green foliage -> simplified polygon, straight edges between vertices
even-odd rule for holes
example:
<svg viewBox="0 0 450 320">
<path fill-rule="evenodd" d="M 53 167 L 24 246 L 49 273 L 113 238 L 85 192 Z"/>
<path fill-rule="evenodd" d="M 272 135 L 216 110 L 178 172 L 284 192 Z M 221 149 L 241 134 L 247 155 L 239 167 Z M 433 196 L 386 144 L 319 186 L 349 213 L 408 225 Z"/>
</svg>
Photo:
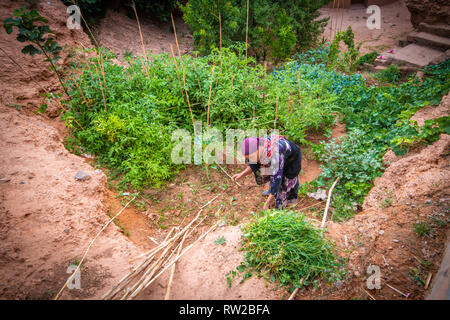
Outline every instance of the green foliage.
<svg viewBox="0 0 450 320">
<path fill-rule="evenodd" d="M 218 245 L 222 245 L 226 243 L 226 238 L 223 236 L 220 237 L 213 242 Z"/>
<path fill-rule="evenodd" d="M 363 63 L 372 64 L 373 64 L 378 56 L 379 56 L 379 53 L 376 51 L 372 51 L 372 52 L 365 54 L 359 57 L 356 63 L 356 66 L 361 66 L 365 64 Z"/>
<path fill-rule="evenodd" d="M 72 97 L 69 106 L 69 111 L 62 116 L 71 130 L 72 139 L 68 139 L 67 147 L 76 151 L 80 146 L 86 151 L 98 156 L 98 161 L 120 173 L 121 187 L 129 186 L 137 189 L 147 186 L 158 186 L 174 177 L 180 167 L 171 162 L 171 152 L 173 145 L 170 137 L 175 129 L 182 128 L 193 131 L 188 104 L 184 91 L 183 76 L 180 59 L 176 58 L 177 66 L 169 55 L 165 54 L 148 56 L 148 65 L 140 58 L 127 57 L 128 69 L 112 63 L 113 55 L 106 50 L 102 50 L 102 59 L 90 58 L 89 64 L 79 63 L 75 67 L 84 70 L 78 78 L 70 82 L 70 93 Z M 264 74 L 261 67 L 252 67 L 253 60 L 237 55 L 233 50 L 223 49 L 222 73 L 219 71 L 220 57 L 217 49 L 211 55 L 196 59 L 190 56 L 182 56 L 185 72 L 185 82 L 194 119 L 206 122 L 206 117 L 212 68 L 216 65 L 213 80 L 213 87 L 210 104 L 210 121 L 217 129 L 234 128 L 248 128 L 257 124 L 252 118 L 254 107 L 262 122 L 268 108 L 272 108 L 271 101 L 264 103 L 258 88 L 262 87 Z M 104 69 L 105 81 L 95 71 Z M 106 109 L 103 100 L 103 88 L 105 83 Z"/>
<path fill-rule="evenodd" d="M 387 83 L 397 83 L 400 79 L 400 71 L 396 65 L 390 65 L 385 69 L 375 74 L 375 79 L 379 80 L 380 82 Z"/>
<path fill-rule="evenodd" d="M 418 222 L 413 224 L 414 230 L 420 237 L 430 234 L 431 230 L 431 227 L 429 223 L 422 221 L 418 221 Z"/>
<path fill-rule="evenodd" d="M 341 139 L 340 144 L 333 139 L 328 143 L 323 143 L 323 151 L 319 153 L 319 160 L 324 164 L 321 166 L 322 172 L 318 179 L 318 186 L 322 187 L 326 186 L 326 182 L 333 179 L 340 178 L 338 189 L 341 189 L 343 194 L 351 196 L 352 201 L 362 202 L 365 196 L 372 187 L 372 182 L 376 177 L 381 176 L 383 168 L 381 162 L 381 154 L 369 141 L 364 139 L 365 134 L 362 130 L 354 129 Z"/>
<path fill-rule="evenodd" d="M 21 8 L 14 10 L 14 16 L 17 18 L 8 18 L 4 20 L 4 25 L 5 31 L 9 34 L 11 34 L 15 26 L 18 30 L 16 38 L 19 42 L 32 42 L 22 49 L 22 54 L 28 54 L 32 56 L 36 54 L 44 54 L 46 57 L 46 61 L 50 63 L 52 69 L 57 75 L 61 85 L 65 91 L 65 87 L 60 76 L 57 71 L 55 64 L 61 58 L 59 54 L 62 49 L 58 44 L 54 38 L 50 36 L 53 32 L 48 25 L 40 25 L 43 23 L 48 23 L 48 20 L 43 17 L 35 10 L 29 10 L 28 12 L 25 6 Z"/>
<path fill-rule="evenodd" d="M 25 6 L 20 9 L 14 10 L 14 16 L 18 18 L 9 18 L 5 19 L 4 24 L 5 31 L 9 34 L 13 32 L 13 27 L 17 27 L 19 32 L 16 38 L 20 42 L 31 42 L 37 46 L 29 45 L 25 46 L 22 50 L 22 53 L 31 55 L 38 54 L 48 54 L 47 58 L 52 62 L 56 62 L 60 58 L 58 54 L 61 50 L 61 48 L 53 38 L 46 34 L 53 34 L 48 25 L 37 25 L 34 23 L 48 23 L 48 20 L 43 17 L 35 10 L 31 10 L 27 11 Z"/>
<path fill-rule="evenodd" d="M 177 8 L 178 4 L 178 0 L 161 0 L 157 1 L 153 0 L 154 1 L 142 0 L 134 0 L 137 10 L 140 10 L 147 14 L 153 17 L 157 17 L 160 21 L 165 22 L 170 21 L 170 14 L 173 9 Z M 130 6 L 131 2 L 130 0 L 122 0 L 122 5 L 126 6 Z M 133 15 L 134 18 L 134 12 Z"/>
<path fill-rule="evenodd" d="M 315 2 L 304 0 L 297 0 L 290 2 L 282 2 L 270 0 L 257 0 L 250 2 L 248 22 L 248 42 L 258 60 L 270 57 L 277 61 L 287 58 L 294 50 L 302 50 L 315 43 L 329 19 L 316 19 L 320 16 L 319 9 L 331 0 L 323 0 Z M 223 0 L 219 1 L 205 0 L 190 0 L 185 6 L 181 6 L 184 19 L 193 32 L 194 41 L 198 49 L 204 54 L 208 53 L 211 49 L 219 47 L 220 29 L 218 17 L 220 12 L 222 29 L 222 45 L 226 46 L 239 42 L 245 42 L 246 37 L 247 5 L 246 0 Z"/>
<path fill-rule="evenodd" d="M 328 53 L 328 57 L 327 70 L 337 70 L 348 73 L 353 73 L 360 62 L 359 59 L 360 53 L 359 51 L 361 44 L 360 42 L 355 48 L 354 39 L 354 35 L 351 26 L 348 26 L 347 31 L 341 31 L 337 32 L 335 38 L 331 44 Z M 339 47 L 341 40 L 347 46 L 347 50 L 341 54 Z"/>
<path fill-rule="evenodd" d="M 197 0 L 189 0 L 186 5 L 181 5 L 180 7 L 183 13 L 183 19 L 189 26 L 193 34 L 194 42 L 197 48 L 202 54 L 206 54 L 215 48 L 219 48 L 220 36 L 220 26 L 222 34 L 222 46 L 227 47 L 235 43 L 236 35 L 240 25 L 241 14 L 236 1 L 223 0 L 213 1 Z M 220 14 L 220 25 L 219 23 L 219 12 Z"/>
<path fill-rule="evenodd" d="M 343 276 L 341 259 L 335 255 L 335 245 L 323 236 L 323 231 L 311 225 L 302 214 L 292 211 L 285 211 L 273 210 L 264 213 L 262 217 L 256 218 L 251 222 L 244 226 L 243 231 L 244 235 L 243 248 L 245 252 L 245 261 L 236 269 L 240 272 L 245 272 L 244 278 L 249 272 L 254 272 L 268 280 L 278 283 L 282 286 L 297 287 L 307 286 L 320 277 L 326 278 L 330 282 L 338 279 Z M 232 277 L 228 278 L 229 285 Z"/>
<path fill-rule="evenodd" d="M 335 54 L 330 54 L 331 47 L 324 46 L 296 55 L 293 60 L 273 72 L 273 77 L 284 86 L 286 92 L 293 94 L 299 78 L 301 79 L 300 97 L 305 100 L 309 96 L 313 99 L 312 106 L 317 100 L 317 107 L 311 109 L 312 115 L 306 114 L 310 104 L 298 103 L 295 97 L 293 101 L 302 107 L 303 118 L 287 116 L 287 124 L 284 128 L 282 109 L 280 116 L 280 124 L 284 133 L 298 142 L 312 145 L 305 140 L 307 131 L 300 125 L 305 121 L 309 130 L 314 127 L 314 119 L 323 124 L 321 132 L 328 133 L 337 115 L 342 116 L 348 135 L 339 142 L 334 140 L 312 146 L 315 156 L 322 161 L 322 171 L 317 180 L 299 189 L 311 191 L 311 187 L 329 187 L 336 178 L 340 177 L 334 196 L 339 198 L 333 204 L 337 215 L 335 218 L 351 216 L 356 203 L 360 205 L 371 188 L 375 178 L 381 175 L 384 169 L 382 165 L 382 157 L 390 146 L 397 154 L 404 154 L 408 147 L 417 143 L 429 143 L 437 140 L 440 133 L 449 131 L 448 116 L 429 121 L 421 128 L 409 121 L 410 117 L 419 109 L 430 104 L 438 105 L 441 97 L 447 93 L 450 87 L 448 79 L 450 71 L 450 64 L 448 60 L 437 66 L 426 68 L 424 72 L 426 76 L 422 82 L 414 77 L 403 83 L 368 86 L 365 80 L 359 74 L 344 75 L 328 69 L 332 66 L 339 69 L 338 65 L 329 61 Z"/>
<path fill-rule="evenodd" d="M 391 140 L 392 150 L 398 155 L 405 155 L 409 147 L 411 147 L 423 144 L 428 144 L 437 141 L 441 133 L 445 133 L 450 134 L 450 116 L 444 116 L 439 118 L 426 120 L 423 126 L 419 127 L 416 121 L 410 121 L 401 128 L 404 134 L 400 134 Z"/>
</svg>

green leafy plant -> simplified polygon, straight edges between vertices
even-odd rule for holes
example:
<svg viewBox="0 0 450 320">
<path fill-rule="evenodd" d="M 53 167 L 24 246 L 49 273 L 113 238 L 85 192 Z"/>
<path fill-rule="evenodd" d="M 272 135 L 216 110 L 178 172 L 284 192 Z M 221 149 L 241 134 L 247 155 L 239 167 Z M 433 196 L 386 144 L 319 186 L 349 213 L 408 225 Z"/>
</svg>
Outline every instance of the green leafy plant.
<svg viewBox="0 0 450 320">
<path fill-rule="evenodd" d="M 257 0 L 250 2 L 248 22 L 248 44 L 258 60 L 265 60 L 270 57 L 278 61 L 291 55 L 293 50 L 303 50 L 317 41 L 329 18 L 319 19 L 320 14 L 319 9 L 331 0 L 312 1 L 298 0 L 290 2 L 284 2 L 269 0 Z M 181 5 L 184 19 L 193 32 L 194 42 L 201 53 L 206 54 L 213 48 L 219 47 L 220 37 L 220 25 L 222 28 L 222 45 L 228 46 L 237 42 L 245 42 L 246 32 L 247 10 L 241 10 L 248 5 L 245 0 L 224 0 L 220 1 L 204 0 L 189 0 L 186 5 Z M 221 23 L 219 24 L 219 12 L 221 17 Z"/>
<path fill-rule="evenodd" d="M 423 221 L 419 221 L 413 224 L 414 230 L 418 235 L 422 237 L 430 234 L 432 230 L 430 224 L 427 222 Z"/>
<path fill-rule="evenodd" d="M 359 48 L 360 50 L 361 42 L 355 47 L 354 40 L 354 34 L 352 30 L 351 26 L 349 26 L 346 31 L 338 31 L 335 37 L 329 48 L 327 66 L 328 70 L 336 69 L 340 71 L 349 73 L 353 73 L 360 62 L 358 59 L 360 55 Z M 347 46 L 347 50 L 341 55 L 341 52 L 339 48 L 341 41 Z"/>
<path fill-rule="evenodd" d="M 399 68 L 395 65 L 390 65 L 385 69 L 375 74 L 375 79 L 376 79 L 383 83 L 395 83 L 399 81 L 400 79 L 400 72 Z"/>
<path fill-rule="evenodd" d="M 293 211 L 285 211 L 274 210 L 264 213 L 261 217 L 257 217 L 243 228 L 243 251 L 245 251 L 245 261 L 236 269 L 240 273 L 245 273 L 243 278 L 249 278 L 248 274 L 253 272 L 282 286 L 297 287 L 308 286 L 315 280 L 322 277 L 332 282 L 344 275 L 342 268 L 343 264 L 340 258 L 336 256 L 334 244 L 324 237 L 323 232 L 310 224 L 303 215 Z M 233 273 L 228 273 L 229 284 L 232 280 Z"/>
<path fill-rule="evenodd" d="M 226 238 L 223 236 L 220 237 L 213 242 L 218 245 L 222 245 L 226 243 Z"/>
<path fill-rule="evenodd" d="M 32 56 L 36 54 L 44 54 L 47 62 L 51 63 L 51 68 L 56 74 L 63 89 L 67 93 L 66 87 L 65 86 L 55 64 L 61 58 L 59 54 L 62 49 L 58 44 L 54 38 L 50 36 L 53 32 L 48 25 L 39 25 L 39 23 L 48 23 L 48 20 L 43 17 L 35 10 L 31 10 L 27 11 L 26 7 L 21 7 L 23 8 L 14 10 L 14 16 L 17 18 L 8 18 L 4 20 L 4 26 L 5 30 L 8 34 L 12 33 L 15 26 L 18 30 L 18 34 L 16 38 L 19 42 L 31 42 L 32 44 L 27 45 L 22 49 L 22 53 L 31 55 Z"/>
</svg>

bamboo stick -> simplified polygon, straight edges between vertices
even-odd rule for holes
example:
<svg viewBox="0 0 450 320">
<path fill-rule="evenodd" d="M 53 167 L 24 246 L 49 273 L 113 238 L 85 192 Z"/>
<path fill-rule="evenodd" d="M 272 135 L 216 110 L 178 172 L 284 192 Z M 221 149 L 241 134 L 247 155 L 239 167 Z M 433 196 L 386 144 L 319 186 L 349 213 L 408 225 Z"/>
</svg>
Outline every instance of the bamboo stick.
<svg viewBox="0 0 450 320">
<path fill-rule="evenodd" d="M 194 135 L 197 135 L 196 131 L 195 122 L 194 120 L 192 108 L 191 108 L 189 96 L 187 92 L 185 78 L 186 77 L 185 70 L 180 50 L 176 31 L 176 27 L 174 21 L 172 13 L 171 14 L 171 18 L 174 31 L 174 34 L 176 42 L 179 58 L 183 73 L 183 84 L 186 97 L 188 104 L 189 109 L 192 123 L 193 125 Z"/>
<path fill-rule="evenodd" d="M 174 241 L 167 246 L 166 247 L 160 256 L 152 265 L 149 269 L 145 271 L 141 278 L 122 296 L 121 300 L 127 299 L 131 299 L 142 289 L 145 284 L 145 280 L 152 277 L 154 273 L 158 270 L 165 258 L 167 253 L 169 252 L 174 243 Z"/>
<path fill-rule="evenodd" d="M 324 213 L 324 214 L 321 225 L 321 229 L 323 229 L 325 225 L 326 220 L 329 207 L 331 200 L 332 192 L 335 186 L 339 180 L 339 176 L 334 182 L 331 187 L 329 191 L 327 200 L 326 207 Z"/>
<path fill-rule="evenodd" d="M 178 51 L 179 58 L 181 59 L 181 54 L 178 41 L 176 30 L 176 28 L 173 17 L 173 16 L 171 12 L 171 18 L 174 34 L 175 38 Z M 182 61 L 180 59 L 181 64 L 183 65 Z"/>
<path fill-rule="evenodd" d="M 187 228 L 195 222 L 198 218 L 202 210 L 216 199 L 217 199 L 219 195 L 217 195 L 200 208 L 196 216 L 181 232 L 183 232 L 185 228 Z M 134 259 L 131 261 L 133 261 L 148 255 L 153 249 L 151 249 L 151 250 L 147 252 L 140 255 Z M 160 246 L 164 246 L 166 243 L 167 245 L 166 241 L 163 241 L 160 245 Z M 167 241 L 172 241 L 172 240 L 175 236 L 169 240 Z"/>
<path fill-rule="evenodd" d="M 105 109 L 106 110 L 107 110 L 106 101 L 105 92 L 104 94 L 102 82 L 99 75 L 98 69 L 96 64 L 94 62 L 94 65 L 97 77 L 99 81 L 100 89 L 102 96 Z"/>
<path fill-rule="evenodd" d="M 165 262 L 170 260 L 172 256 L 175 252 L 180 246 L 181 242 L 175 247 L 169 255 L 167 255 L 171 248 L 175 243 L 179 237 L 184 231 L 184 238 L 190 235 L 194 229 L 198 227 L 202 223 L 205 218 L 203 218 L 198 224 L 189 230 L 189 228 L 184 228 L 175 238 L 161 255 L 159 259 L 147 270 L 133 286 L 130 290 L 129 288 L 122 297 L 121 300 L 125 299 L 129 300 L 135 297 L 141 291 L 145 284 L 145 283 L 149 281 L 155 273 Z M 190 222 L 189 226 L 193 224 Z M 165 240 L 167 241 L 168 235 Z"/>
<path fill-rule="evenodd" d="M 180 231 L 171 237 L 174 230 L 180 228 L 172 228 L 171 230 L 166 236 L 163 242 L 158 246 L 140 256 L 147 256 L 144 260 L 129 273 L 120 280 L 118 284 L 113 287 L 110 291 L 103 296 L 103 299 L 110 299 L 117 295 L 127 285 L 140 274 L 145 271 L 131 287 L 126 289 L 121 298 L 122 299 L 133 299 L 140 291 L 146 287 L 147 283 L 153 279 L 153 275 L 168 261 L 170 260 L 177 250 L 181 250 L 180 248 L 185 239 L 201 224 L 206 217 L 202 218 L 192 229 L 191 226 L 199 219 L 201 211 L 219 196 L 219 194 L 201 207 L 195 218 Z M 156 261 L 152 262 L 157 253 L 157 252 L 164 248 L 164 250 Z M 175 246 L 176 243 L 181 236 L 183 236 L 182 240 L 179 244 Z M 174 249 L 170 252 L 173 247 Z"/>
<path fill-rule="evenodd" d="M 183 96 L 183 86 L 181 85 L 180 74 L 178 71 L 178 66 L 177 59 L 175 59 L 175 54 L 173 52 L 173 48 L 171 44 L 170 47 L 170 53 L 172 54 L 173 62 L 175 66 L 175 69 L 177 73 L 178 81 L 178 85 L 180 86 L 181 96 Z"/>
<path fill-rule="evenodd" d="M 193 64 L 196 75 L 199 88 L 200 92 L 202 90 L 199 78 L 198 73 L 196 66 L 195 61 L 192 62 Z"/>
<path fill-rule="evenodd" d="M 195 241 L 190 245 L 179 255 L 162 270 L 150 281 L 147 284 L 144 288 L 145 289 L 146 288 L 157 279 L 158 279 L 160 275 L 166 271 L 169 267 L 177 261 L 187 252 L 197 243 L 204 238 L 204 237 L 218 226 L 219 222 L 218 222 L 212 226 L 209 230 L 202 235 Z"/>
<path fill-rule="evenodd" d="M 86 99 L 84 94 L 83 94 L 82 90 L 78 84 L 77 79 L 76 81 L 76 77 L 72 78 L 74 79 L 74 82 L 78 90 L 84 101 L 86 106 L 89 107 L 89 105 Z"/>
<path fill-rule="evenodd" d="M 169 279 L 165 296 L 164 300 L 168 300 L 170 299 L 171 287 L 175 271 L 176 267 L 176 264 L 174 263 L 171 269 L 171 273 Z M 177 255 L 178 256 L 180 255 L 184 242 L 188 233 L 185 233 L 178 248 Z"/>
<path fill-rule="evenodd" d="M 105 299 L 110 299 L 113 297 L 121 290 L 132 280 L 134 275 L 138 274 L 148 266 L 152 261 L 155 255 L 151 254 L 151 255 L 147 256 L 146 260 L 142 261 L 141 264 L 138 265 L 129 273 L 120 280 L 117 285 L 116 285 L 101 298 Z M 172 234 L 175 229 L 176 228 L 172 228 L 168 233 L 165 238 L 163 242 L 167 240 L 170 235 Z"/>
<path fill-rule="evenodd" d="M 246 58 L 247 60 L 247 55 L 248 39 L 248 26 L 249 10 L 249 0 L 247 0 L 247 8 L 246 25 L 246 37 L 245 48 Z"/>
<path fill-rule="evenodd" d="M 214 71 L 215 65 L 213 65 L 211 75 L 210 85 L 208 101 L 207 116 L 207 126 L 209 126 L 210 118 L 209 120 L 210 110 L 210 105 L 211 97 L 212 87 Z"/>
<path fill-rule="evenodd" d="M 239 187 L 243 186 L 236 181 L 232 180 L 232 178 L 230 174 L 219 164 L 217 164 L 222 171 L 234 182 L 239 186 L 241 186 Z"/>
<path fill-rule="evenodd" d="M 407 298 L 410 296 L 408 295 L 407 295 L 399 290 L 392 286 L 387 283 L 386 284 L 387 286 L 393 290 Z"/>
<path fill-rule="evenodd" d="M 430 271 L 429 273 L 426 280 L 424 288 L 425 290 L 429 288 L 428 287 L 430 283 L 432 277 L 432 273 Z"/>
<path fill-rule="evenodd" d="M 138 15 L 136 9 L 134 0 L 133 0 L 131 6 L 135 14 L 138 26 L 140 37 L 142 47 L 144 64 L 144 68 L 148 77 L 149 77 L 148 64 L 146 52 L 141 29 L 139 20 Z"/>
<path fill-rule="evenodd" d="M 278 110 L 278 96 L 276 96 L 276 108 L 275 112 L 274 125 L 274 129 L 276 129 L 277 112 Z"/>
<path fill-rule="evenodd" d="M 78 271 L 79 271 L 80 267 L 85 259 L 87 255 L 87 254 L 90 249 L 92 245 L 98 237 L 114 219 L 120 215 L 128 206 L 131 202 L 135 200 L 137 196 L 134 196 L 120 211 L 107 222 L 91 241 L 77 267 L 70 277 L 67 280 L 54 299 L 54 300 L 58 300 L 59 297 L 67 285 L 73 278 Z"/>
<path fill-rule="evenodd" d="M 181 94 L 183 97 L 183 85 L 182 87 L 181 82 L 179 74 L 178 67 L 174 53 L 172 45 L 170 45 L 171 52 L 175 66 L 177 75 L 180 88 Z"/>
<path fill-rule="evenodd" d="M 363 288 L 361 286 L 362 291 L 364 291 L 372 300 L 376 300 L 372 295 Z"/>
<path fill-rule="evenodd" d="M 221 22 L 221 16 L 219 11 L 219 32 L 220 40 L 219 38 L 220 54 L 220 73 L 222 73 L 222 39 Z"/>
</svg>

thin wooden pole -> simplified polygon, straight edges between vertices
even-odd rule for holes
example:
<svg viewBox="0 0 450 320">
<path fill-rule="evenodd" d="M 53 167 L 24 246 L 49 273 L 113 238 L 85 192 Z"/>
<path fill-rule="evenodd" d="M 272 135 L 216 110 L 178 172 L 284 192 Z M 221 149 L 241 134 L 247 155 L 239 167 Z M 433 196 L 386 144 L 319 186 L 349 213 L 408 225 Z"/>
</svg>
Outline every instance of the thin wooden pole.
<svg viewBox="0 0 450 320">
<path fill-rule="evenodd" d="M 247 57 L 248 40 L 248 28 L 249 12 L 249 0 L 247 0 L 247 8 L 246 25 L 246 42 L 245 47 L 246 59 Z"/>
<path fill-rule="evenodd" d="M 209 126 L 210 118 L 209 120 L 210 110 L 210 105 L 211 97 L 212 87 L 214 71 L 215 65 L 213 65 L 211 75 L 210 85 L 209 94 L 208 102 L 207 117 L 207 126 Z"/>
<path fill-rule="evenodd" d="M 219 41 L 220 51 L 220 73 L 222 73 L 222 39 L 221 22 L 221 16 L 219 12 L 219 33 L 220 37 Z"/>
<path fill-rule="evenodd" d="M 324 213 L 324 214 L 321 225 L 321 229 L 323 229 L 325 225 L 326 220 L 328 211 L 330 204 L 331 200 L 332 192 L 335 186 L 339 180 L 339 176 L 334 182 L 331 187 L 329 191 L 327 200 L 326 207 Z"/>
<path fill-rule="evenodd" d="M 276 129 L 277 112 L 278 110 L 278 96 L 276 96 L 276 107 L 275 112 L 274 125 L 274 129 Z"/>
<path fill-rule="evenodd" d="M 120 215 L 128 206 L 131 202 L 135 200 L 137 196 L 134 196 L 119 212 L 108 221 L 96 235 L 92 240 L 86 250 L 82 258 L 77 267 L 70 277 L 67 280 L 54 299 L 54 300 L 58 300 L 59 297 L 67 285 L 73 278 L 79 270 L 82 264 L 86 257 L 88 252 L 92 245 L 98 237 L 114 219 Z"/>
<path fill-rule="evenodd" d="M 173 280 L 174 275 L 176 267 L 176 263 L 174 263 L 171 269 L 171 271 L 167 287 L 166 294 L 164 300 L 168 300 L 170 299 L 171 287 Z M 182 250 L 183 245 L 186 237 L 188 234 L 188 232 L 186 232 L 183 236 L 183 237 L 177 251 L 177 256 L 179 256 Z"/>
<path fill-rule="evenodd" d="M 149 75 L 147 59 L 144 41 L 143 38 L 139 20 L 135 5 L 134 0 L 132 2 L 132 7 L 135 14 L 138 26 L 142 48 L 143 53 L 144 65 L 145 70 L 148 77 L 149 77 Z"/>
<path fill-rule="evenodd" d="M 172 45 L 170 45 L 171 52 L 173 59 L 176 70 L 177 75 L 180 88 L 181 94 L 183 97 L 183 87 L 182 87 L 180 78 L 178 68 L 176 59 L 174 53 Z"/>
</svg>

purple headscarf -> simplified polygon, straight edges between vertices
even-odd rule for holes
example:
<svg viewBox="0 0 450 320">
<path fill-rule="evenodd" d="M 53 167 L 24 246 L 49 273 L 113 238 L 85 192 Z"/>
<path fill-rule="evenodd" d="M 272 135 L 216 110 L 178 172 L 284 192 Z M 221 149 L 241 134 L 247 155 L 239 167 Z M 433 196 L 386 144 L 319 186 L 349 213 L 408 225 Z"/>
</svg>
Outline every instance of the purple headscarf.
<svg viewBox="0 0 450 320">
<path fill-rule="evenodd" d="M 241 145 L 241 153 L 245 156 L 253 153 L 257 151 L 259 147 L 263 145 L 265 140 L 264 138 L 256 137 L 249 137 L 244 140 Z"/>
</svg>

